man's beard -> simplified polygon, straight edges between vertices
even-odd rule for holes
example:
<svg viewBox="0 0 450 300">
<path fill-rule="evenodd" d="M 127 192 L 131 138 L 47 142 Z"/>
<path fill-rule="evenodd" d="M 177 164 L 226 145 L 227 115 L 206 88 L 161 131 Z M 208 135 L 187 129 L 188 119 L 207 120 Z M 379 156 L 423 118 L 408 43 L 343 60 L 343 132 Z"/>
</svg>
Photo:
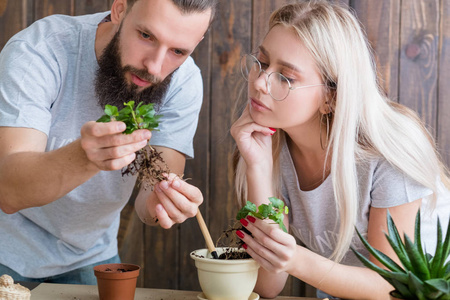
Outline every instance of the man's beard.
<svg viewBox="0 0 450 300">
<path fill-rule="evenodd" d="M 133 101 L 136 103 L 143 102 L 143 104 L 153 103 L 157 106 L 161 105 L 162 100 L 165 95 L 170 84 L 173 72 L 161 81 L 153 75 L 148 73 L 146 70 L 138 69 L 128 65 L 124 67 L 121 66 L 121 62 L 119 46 L 120 40 L 120 34 L 121 30 L 119 30 L 105 49 L 98 62 L 99 67 L 96 73 L 95 86 L 96 94 L 98 98 L 98 102 L 103 109 L 106 104 L 117 106 L 120 109 L 124 107 L 124 102 Z M 153 84 L 141 91 L 138 91 L 138 86 L 132 83 L 128 84 L 124 74 L 128 71 Z"/>
</svg>

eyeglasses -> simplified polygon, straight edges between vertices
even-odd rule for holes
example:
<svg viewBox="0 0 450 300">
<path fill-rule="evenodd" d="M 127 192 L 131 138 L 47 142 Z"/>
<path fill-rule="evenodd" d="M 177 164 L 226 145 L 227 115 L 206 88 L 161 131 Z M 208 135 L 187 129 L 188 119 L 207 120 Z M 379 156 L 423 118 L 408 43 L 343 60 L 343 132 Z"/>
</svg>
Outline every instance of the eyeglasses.
<svg viewBox="0 0 450 300">
<path fill-rule="evenodd" d="M 241 62 L 241 72 L 244 78 L 249 82 L 253 82 L 257 80 L 263 71 L 267 76 L 266 84 L 268 92 L 274 100 L 281 101 L 285 99 L 289 95 L 289 91 L 303 88 L 319 86 L 323 86 L 324 84 L 307 85 L 303 86 L 293 87 L 291 86 L 290 79 L 286 78 L 285 76 L 278 72 L 273 72 L 269 74 L 263 69 L 262 70 L 261 64 L 258 59 L 254 56 L 250 54 L 247 54 L 242 57 Z"/>
</svg>

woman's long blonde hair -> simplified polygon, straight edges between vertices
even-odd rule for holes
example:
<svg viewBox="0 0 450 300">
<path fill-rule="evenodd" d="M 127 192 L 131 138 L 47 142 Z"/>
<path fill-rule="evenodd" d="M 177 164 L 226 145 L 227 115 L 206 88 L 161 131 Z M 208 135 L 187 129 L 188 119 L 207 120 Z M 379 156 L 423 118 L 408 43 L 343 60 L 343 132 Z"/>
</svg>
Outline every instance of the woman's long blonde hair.
<svg viewBox="0 0 450 300">
<path fill-rule="evenodd" d="M 440 160 L 433 139 L 415 112 L 386 98 L 377 82 L 375 65 L 369 44 L 357 20 L 347 8 L 323 1 L 314 1 L 286 5 L 274 12 L 270 17 L 269 30 L 277 25 L 293 28 L 314 58 L 326 86 L 329 101 L 332 108 L 331 127 L 327 150 L 331 157 L 331 173 L 336 204 L 340 224 L 338 242 L 331 258 L 339 262 L 348 250 L 354 234 L 354 227 L 357 217 L 359 199 L 356 163 L 378 156 L 382 156 L 393 165 L 418 182 L 434 191 L 433 203 L 435 202 L 438 189 L 437 183 L 439 178 L 446 187 L 450 186 L 448 171 Z M 245 163 L 238 154 L 235 158 L 237 195 L 239 203 L 245 202 L 247 194 L 245 171 Z M 281 188 L 279 161 L 280 145 L 285 134 L 277 132 L 273 141 L 274 177 L 274 189 L 279 197 Z"/>
</svg>

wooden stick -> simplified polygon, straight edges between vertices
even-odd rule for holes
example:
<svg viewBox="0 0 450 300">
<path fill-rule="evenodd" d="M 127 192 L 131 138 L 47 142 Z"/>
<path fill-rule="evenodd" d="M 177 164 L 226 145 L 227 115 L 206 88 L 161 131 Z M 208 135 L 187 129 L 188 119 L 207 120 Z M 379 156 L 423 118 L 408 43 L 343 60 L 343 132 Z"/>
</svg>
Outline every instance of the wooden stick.
<svg viewBox="0 0 450 300">
<path fill-rule="evenodd" d="M 201 214 L 200 210 L 199 208 L 196 217 L 199 224 L 199 226 L 206 242 L 207 247 L 211 254 L 214 259 L 218 259 L 218 253 L 217 255 L 216 249 L 210 235 L 209 231 Z"/>
</svg>

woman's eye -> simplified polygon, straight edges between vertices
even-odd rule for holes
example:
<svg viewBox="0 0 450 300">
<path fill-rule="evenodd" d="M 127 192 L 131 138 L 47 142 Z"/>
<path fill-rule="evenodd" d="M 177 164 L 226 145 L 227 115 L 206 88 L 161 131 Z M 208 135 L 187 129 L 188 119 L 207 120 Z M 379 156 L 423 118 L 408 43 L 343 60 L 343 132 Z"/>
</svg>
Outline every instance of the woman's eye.
<svg viewBox="0 0 450 300">
<path fill-rule="evenodd" d="M 269 67 L 269 64 L 262 62 L 260 62 L 261 67 L 264 71 L 265 70 Z"/>
</svg>

